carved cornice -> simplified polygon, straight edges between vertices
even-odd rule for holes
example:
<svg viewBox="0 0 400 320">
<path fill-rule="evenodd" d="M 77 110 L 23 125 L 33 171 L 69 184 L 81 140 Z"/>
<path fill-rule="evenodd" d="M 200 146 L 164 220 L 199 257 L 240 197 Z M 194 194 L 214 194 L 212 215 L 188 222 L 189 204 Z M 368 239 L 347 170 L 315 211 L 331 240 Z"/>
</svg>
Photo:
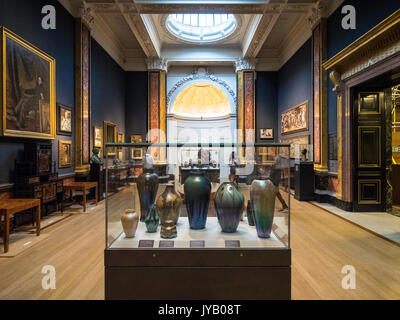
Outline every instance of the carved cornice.
<svg viewBox="0 0 400 320">
<path fill-rule="evenodd" d="M 167 72 L 168 70 L 168 60 L 164 58 L 158 59 L 153 58 L 149 59 L 146 59 L 147 69 L 150 70 L 159 70 Z"/>
<path fill-rule="evenodd" d="M 400 10 L 397 11 L 362 36 L 343 50 L 327 61 L 323 65 L 324 70 L 334 70 L 341 73 L 341 79 L 345 79 L 394 54 L 400 51 Z"/>
<path fill-rule="evenodd" d="M 256 65 L 258 61 L 258 59 L 251 58 L 249 59 L 236 59 L 235 64 L 235 70 L 236 72 L 244 70 L 254 70 L 256 69 Z"/>
<path fill-rule="evenodd" d="M 237 105 L 237 98 L 235 93 L 229 85 L 229 84 L 215 76 L 214 74 L 207 71 L 203 72 L 197 72 L 197 70 L 194 70 L 193 72 L 186 75 L 179 81 L 174 85 L 168 93 L 166 99 L 167 106 L 167 110 L 170 105 L 172 96 L 179 88 L 183 86 L 188 82 L 196 80 L 201 80 L 203 79 L 212 81 L 218 84 L 226 89 L 232 97 L 233 100 L 235 104 L 235 108 Z"/>
</svg>

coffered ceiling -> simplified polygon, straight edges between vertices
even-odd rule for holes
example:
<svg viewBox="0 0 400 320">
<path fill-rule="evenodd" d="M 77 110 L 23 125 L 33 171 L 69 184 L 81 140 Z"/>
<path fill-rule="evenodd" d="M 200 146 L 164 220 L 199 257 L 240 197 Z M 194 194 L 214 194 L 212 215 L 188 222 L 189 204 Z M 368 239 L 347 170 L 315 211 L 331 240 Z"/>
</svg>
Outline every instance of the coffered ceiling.
<svg viewBox="0 0 400 320">
<path fill-rule="evenodd" d="M 91 22 L 92 35 L 117 62 L 126 70 L 146 70 L 145 58 L 166 58 L 172 64 L 222 64 L 233 63 L 236 59 L 245 58 L 257 58 L 257 70 L 275 71 L 279 69 L 301 46 L 311 36 L 312 22 L 320 16 L 329 16 L 344 0 L 236 0 L 226 1 L 204 0 L 200 1 L 172 0 L 58 0 L 74 17 L 82 16 Z M 165 25 L 166 16 L 175 13 L 233 13 L 239 23 L 233 35 L 219 42 L 208 44 L 193 44 L 185 43 L 170 35 Z"/>
</svg>

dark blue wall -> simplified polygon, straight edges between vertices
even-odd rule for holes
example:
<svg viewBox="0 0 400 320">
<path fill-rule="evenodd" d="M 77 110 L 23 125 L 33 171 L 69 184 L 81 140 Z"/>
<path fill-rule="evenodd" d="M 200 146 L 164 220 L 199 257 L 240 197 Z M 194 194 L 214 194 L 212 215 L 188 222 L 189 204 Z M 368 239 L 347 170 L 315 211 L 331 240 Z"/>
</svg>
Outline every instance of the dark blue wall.
<svg viewBox="0 0 400 320">
<path fill-rule="evenodd" d="M 128 137 L 133 134 L 140 134 L 145 135 L 147 132 L 147 110 L 148 82 L 148 72 L 127 72 L 127 80 L 126 109 L 125 118 L 126 136 Z"/>
<path fill-rule="evenodd" d="M 276 118 L 277 120 L 277 72 L 257 72 L 256 85 L 256 101 L 255 99 L 256 107 L 256 133 L 257 142 L 267 142 L 264 140 L 260 140 L 260 128 L 274 128 L 274 140 L 278 141 L 277 133 L 278 128 Z"/>
<path fill-rule="evenodd" d="M 74 108 L 74 19 L 57 1 L 53 0 L 0 0 L 0 25 L 9 29 L 56 59 L 56 97 L 57 102 Z M 11 182 L 13 181 L 14 160 L 20 156 L 23 151 L 23 143 L 30 140 L 0 138 L 0 184 Z M 41 25 L 42 15 L 41 10 L 44 5 L 53 5 L 56 9 L 56 30 L 42 30 Z M 57 161 L 58 153 L 58 139 L 70 140 L 74 137 L 58 136 L 53 143 L 53 159 Z M 73 172 L 73 168 L 59 169 L 60 174 Z"/>
<path fill-rule="evenodd" d="M 307 100 L 309 103 L 309 132 L 304 131 L 290 136 L 303 135 L 309 133 L 311 137 L 310 140 L 310 144 L 312 141 L 312 121 L 313 117 L 312 100 L 312 42 L 310 38 L 296 53 L 278 72 L 278 88 L 277 99 L 278 103 L 277 121 L 279 138 L 281 135 L 281 113 Z M 289 137 L 285 135 L 284 137 Z"/>
<path fill-rule="evenodd" d="M 327 45 L 328 59 L 335 55 L 390 15 L 400 8 L 400 0 L 385 0 L 378 2 L 375 0 L 347 0 L 327 19 Z M 329 79 L 328 82 L 328 133 L 337 133 L 337 99 L 336 94 L 332 92 L 333 85 Z M 353 5 L 356 10 L 356 30 L 344 30 L 341 25 L 342 19 L 344 15 L 340 12 L 345 5 Z"/>
<path fill-rule="evenodd" d="M 117 131 L 125 134 L 125 105 L 126 73 L 93 38 L 91 44 L 92 59 L 91 64 L 91 93 L 92 121 L 92 125 L 103 126 L 103 121 L 108 121 L 117 124 Z"/>
</svg>

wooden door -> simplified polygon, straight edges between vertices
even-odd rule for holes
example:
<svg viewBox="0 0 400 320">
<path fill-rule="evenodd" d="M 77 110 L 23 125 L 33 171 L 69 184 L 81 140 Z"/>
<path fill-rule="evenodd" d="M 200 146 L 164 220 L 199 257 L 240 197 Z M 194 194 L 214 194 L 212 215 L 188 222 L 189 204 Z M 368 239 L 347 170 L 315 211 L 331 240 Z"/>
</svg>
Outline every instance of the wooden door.
<svg viewBox="0 0 400 320">
<path fill-rule="evenodd" d="M 386 211 L 386 197 L 385 193 L 387 185 L 386 172 L 386 120 L 385 95 L 384 91 L 372 90 L 355 90 L 353 107 L 354 113 L 354 139 L 353 143 L 354 147 L 354 190 L 353 205 L 354 211 Z"/>
</svg>

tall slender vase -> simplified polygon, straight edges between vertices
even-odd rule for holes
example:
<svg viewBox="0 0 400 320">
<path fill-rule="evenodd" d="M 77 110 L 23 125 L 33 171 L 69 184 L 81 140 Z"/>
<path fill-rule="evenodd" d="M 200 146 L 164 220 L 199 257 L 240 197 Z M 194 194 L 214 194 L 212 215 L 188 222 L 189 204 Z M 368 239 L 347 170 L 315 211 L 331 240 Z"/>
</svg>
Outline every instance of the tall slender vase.
<svg viewBox="0 0 400 320">
<path fill-rule="evenodd" d="M 151 205 L 154 204 L 155 198 L 158 190 L 159 182 L 157 174 L 155 174 L 153 169 L 144 169 L 144 171 L 137 179 L 137 187 L 139 195 L 141 212 L 140 213 L 140 221 L 144 221 L 147 215 Z"/>
<path fill-rule="evenodd" d="M 250 196 L 253 207 L 254 219 L 258 237 L 263 238 L 269 238 L 270 236 L 274 216 L 276 188 L 273 183 L 269 180 L 254 180 L 251 185 L 250 192 Z"/>
<path fill-rule="evenodd" d="M 168 220 L 172 220 L 176 224 L 177 224 L 179 217 L 182 204 L 182 199 L 179 194 L 175 191 L 175 187 L 173 182 L 171 182 L 166 185 L 166 190 L 157 198 L 156 205 L 161 224 Z"/>
<path fill-rule="evenodd" d="M 240 222 L 243 211 L 244 199 L 243 195 L 236 187 L 235 183 L 231 182 L 225 182 L 219 186 L 214 199 L 214 203 L 216 210 L 218 221 L 220 225 L 223 232 L 232 233 L 236 231 Z"/>
<path fill-rule="evenodd" d="M 211 190 L 211 183 L 201 170 L 197 171 L 193 170 L 185 181 L 184 186 L 185 200 L 188 217 L 191 230 L 192 229 L 204 229 L 206 224 L 209 203 Z"/>
</svg>

